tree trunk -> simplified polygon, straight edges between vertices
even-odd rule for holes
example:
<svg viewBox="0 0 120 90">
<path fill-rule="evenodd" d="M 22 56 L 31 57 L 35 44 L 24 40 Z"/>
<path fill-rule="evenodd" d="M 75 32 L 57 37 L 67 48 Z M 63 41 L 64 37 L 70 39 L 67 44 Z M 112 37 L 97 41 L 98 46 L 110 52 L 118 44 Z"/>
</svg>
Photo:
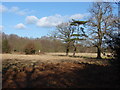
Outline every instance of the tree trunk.
<svg viewBox="0 0 120 90">
<path fill-rule="evenodd" d="M 100 20 L 102 19 L 99 19 L 98 22 L 99 22 L 98 27 L 98 39 L 99 37 L 98 41 L 97 52 L 97 57 L 98 59 L 102 59 L 101 54 L 101 48 L 102 42 L 102 38 L 101 25 Z"/>
<path fill-rule="evenodd" d="M 101 47 L 98 46 L 97 49 L 97 57 L 98 59 L 102 59 L 101 54 Z"/>
<path fill-rule="evenodd" d="M 72 46 L 74 46 L 73 55 L 74 57 L 77 49 L 75 45 Z"/>
<path fill-rule="evenodd" d="M 69 50 L 69 42 L 66 47 L 66 56 L 68 56 Z"/>
<path fill-rule="evenodd" d="M 97 57 L 98 59 L 102 59 L 101 54 L 102 53 L 101 48 L 102 42 L 102 38 L 100 36 L 99 41 L 99 43 L 97 47 Z"/>
<path fill-rule="evenodd" d="M 67 46 L 66 53 L 66 57 L 67 55 L 68 57 L 69 49 Z"/>
</svg>

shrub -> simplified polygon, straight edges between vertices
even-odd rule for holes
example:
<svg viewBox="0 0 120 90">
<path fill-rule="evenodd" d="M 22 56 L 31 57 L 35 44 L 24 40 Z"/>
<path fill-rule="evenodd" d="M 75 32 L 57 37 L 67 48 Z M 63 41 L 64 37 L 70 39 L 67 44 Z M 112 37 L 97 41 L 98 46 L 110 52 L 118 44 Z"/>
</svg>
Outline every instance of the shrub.
<svg viewBox="0 0 120 90">
<path fill-rule="evenodd" d="M 29 43 L 25 46 L 24 50 L 25 54 L 35 54 L 35 52 L 36 52 L 34 43 Z"/>
</svg>

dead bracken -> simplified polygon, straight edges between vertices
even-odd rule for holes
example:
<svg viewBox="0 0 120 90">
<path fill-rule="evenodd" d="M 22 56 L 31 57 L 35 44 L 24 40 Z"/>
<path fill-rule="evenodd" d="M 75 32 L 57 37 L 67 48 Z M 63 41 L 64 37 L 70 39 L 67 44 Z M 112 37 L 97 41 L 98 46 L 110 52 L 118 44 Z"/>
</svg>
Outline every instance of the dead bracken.
<svg viewBox="0 0 120 90">
<path fill-rule="evenodd" d="M 74 60 L 74 58 L 72 62 L 72 57 L 70 61 L 68 57 L 64 62 L 57 61 L 58 59 L 54 62 L 53 61 L 49 59 L 49 62 L 43 61 L 41 59 L 36 62 L 32 62 L 32 59 L 28 60 L 22 59 L 24 60 L 18 59 L 4 59 L 3 62 L 3 66 L 2 70 L 3 74 L 2 79 L 3 84 L 3 88 L 59 88 L 66 88 L 71 87 L 84 88 L 88 88 L 105 87 L 114 87 L 120 87 L 118 83 L 119 79 L 118 73 L 117 69 L 114 68 L 108 65 L 103 65 L 108 63 L 102 63 L 102 61 L 99 65 L 95 64 L 95 62 L 91 64 L 83 61 L 81 63 L 73 62 Z M 81 62 L 81 57 L 80 60 Z M 93 62 L 92 59 L 91 61 Z M 67 60 L 68 58 L 68 62 Z"/>
</svg>

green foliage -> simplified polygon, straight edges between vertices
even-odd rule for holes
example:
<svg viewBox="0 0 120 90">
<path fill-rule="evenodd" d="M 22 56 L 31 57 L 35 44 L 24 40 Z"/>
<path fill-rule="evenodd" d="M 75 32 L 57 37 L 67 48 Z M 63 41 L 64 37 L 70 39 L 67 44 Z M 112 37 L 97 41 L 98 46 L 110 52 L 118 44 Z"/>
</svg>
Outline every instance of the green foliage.
<svg viewBox="0 0 120 90">
<path fill-rule="evenodd" d="M 70 36 L 82 36 L 79 34 L 73 34 Z"/>
<path fill-rule="evenodd" d="M 4 39 L 2 42 L 2 53 L 10 53 L 11 51 L 11 47 L 7 39 Z"/>
<path fill-rule="evenodd" d="M 87 21 L 80 21 L 72 19 L 72 21 L 70 25 L 75 25 L 73 26 L 81 25 L 87 23 Z"/>
<path fill-rule="evenodd" d="M 89 37 L 85 34 L 73 34 L 70 36 L 82 37 L 82 36 L 87 37 Z"/>
<path fill-rule="evenodd" d="M 36 49 L 35 51 L 35 45 L 32 43 L 28 43 L 25 47 L 24 51 L 26 55 L 27 54 L 35 54 Z"/>
<path fill-rule="evenodd" d="M 78 38 L 74 38 L 70 40 L 72 41 L 76 41 L 87 40 L 85 39 L 81 38 L 83 39 Z"/>
<path fill-rule="evenodd" d="M 64 39 L 65 42 L 70 42 L 72 40 L 70 39 Z"/>
</svg>

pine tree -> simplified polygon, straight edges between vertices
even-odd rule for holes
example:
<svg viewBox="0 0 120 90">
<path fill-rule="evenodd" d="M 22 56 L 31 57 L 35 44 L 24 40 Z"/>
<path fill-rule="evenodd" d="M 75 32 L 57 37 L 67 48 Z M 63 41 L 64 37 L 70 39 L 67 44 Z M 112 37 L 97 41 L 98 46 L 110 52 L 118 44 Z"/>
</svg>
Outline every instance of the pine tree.
<svg viewBox="0 0 120 90">
<path fill-rule="evenodd" d="M 72 21 L 70 25 L 74 27 L 76 27 L 76 32 L 72 34 L 72 39 L 71 40 L 73 43 L 73 49 L 74 47 L 73 51 L 73 55 L 74 57 L 77 50 L 77 45 L 79 41 L 84 40 L 85 40 L 85 36 L 86 38 L 87 36 L 84 31 L 84 28 L 82 27 L 80 27 L 80 25 L 84 25 L 88 22 L 86 21 L 81 21 L 72 19 Z"/>
</svg>

